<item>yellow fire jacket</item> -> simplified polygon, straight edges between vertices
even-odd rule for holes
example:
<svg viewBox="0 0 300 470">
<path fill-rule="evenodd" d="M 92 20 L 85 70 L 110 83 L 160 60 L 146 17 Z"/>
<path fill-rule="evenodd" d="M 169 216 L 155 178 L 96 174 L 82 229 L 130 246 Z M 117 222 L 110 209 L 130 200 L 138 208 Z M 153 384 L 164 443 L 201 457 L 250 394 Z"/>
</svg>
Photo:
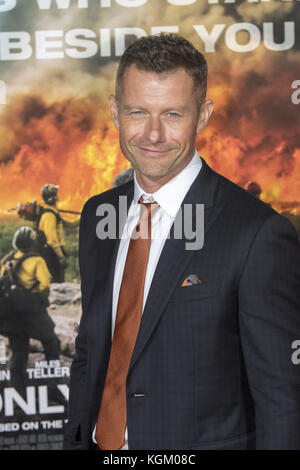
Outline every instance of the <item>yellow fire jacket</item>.
<svg viewBox="0 0 300 470">
<path fill-rule="evenodd" d="M 45 212 L 40 219 L 39 225 L 39 229 L 43 231 L 46 237 L 47 243 L 53 248 L 60 247 L 65 245 L 64 237 L 64 233 L 62 221 L 57 222 L 56 216 L 51 212 Z M 46 209 L 49 209 L 54 212 L 58 214 L 59 212 L 55 207 L 45 204 L 42 206 Z"/>
<path fill-rule="evenodd" d="M 78 226 L 80 218 L 73 221 L 62 219 L 58 222 L 56 216 L 51 212 L 45 212 L 40 219 L 39 225 L 39 229 L 43 231 L 46 237 L 48 244 L 53 248 L 61 247 L 65 246 L 64 233 L 64 226 L 74 228 Z M 56 207 L 45 204 L 43 206 L 45 209 L 49 209 L 57 214 L 60 214 Z"/>
<path fill-rule="evenodd" d="M 49 290 L 50 287 L 51 275 L 48 269 L 45 261 L 42 257 L 38 256 L 34 256 L 24 260 L 18 270 L 17 275 L 17 281 L 27 289 L 31 289 L 38 280 L 39 284 L 31 290 L 33 292 L 38 293 L 42 293 Z M 21 258 L 24 254 L 23 252 L 17 251 L 14 256 L 15 260 Z M 3 264 L 1 267 L 1 275 L 3 274 L 5 269 Z"/>
</svg>

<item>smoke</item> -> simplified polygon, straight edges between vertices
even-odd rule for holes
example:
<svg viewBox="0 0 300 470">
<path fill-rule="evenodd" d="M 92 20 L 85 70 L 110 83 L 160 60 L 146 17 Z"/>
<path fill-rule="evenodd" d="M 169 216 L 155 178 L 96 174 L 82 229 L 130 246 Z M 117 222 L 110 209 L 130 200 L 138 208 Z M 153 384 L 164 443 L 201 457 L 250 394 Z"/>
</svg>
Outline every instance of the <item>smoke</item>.
<svg viewBox="0 0 300 470">
<path fill-rule="evenodd" d="M 291 176 L 295 166 L 296 150 L 300 148 L 300 138 L 298 128 L 298 108 L 290 102 L 291 84 L 297 74 L 296 69 L 296 63 L 283 58 L 269 56 L 263 66 L 253 59 L 253 70 L 242 69 L 236 76 L 232 75 L 232 85 L 225 104 L 220 113 L 216 112 L 216 127 L 224 134 L 238 138 L 243 144 L 243 150 L 238 161 L 242 174 L 245 170 L 254 172 L 252 176 L 259 174 L 259 168 L 266 165 L 271 169 L 272 162 L 276 159 L 276 176 Z"/>
<path fill-rule="evenodd" d="M 22 146 L 27 146 L 33 152 L 41 152 L 48 154 L 54 155 L 63 150 L 65 152 L 71 147 L 85 139 L 88 133 L 94 128 L 97 121 L 97 117 L 99 101 L 87 98 L 83 99 L 70 98 L 65 100 L 48 104 L 40 95 L 23 95 L 19 96 L 15 96 L 9 106 L 5 107 L 5 110 L 0 117 L 0 162 L 8 162 L 14 159 Z"/>
</svg>

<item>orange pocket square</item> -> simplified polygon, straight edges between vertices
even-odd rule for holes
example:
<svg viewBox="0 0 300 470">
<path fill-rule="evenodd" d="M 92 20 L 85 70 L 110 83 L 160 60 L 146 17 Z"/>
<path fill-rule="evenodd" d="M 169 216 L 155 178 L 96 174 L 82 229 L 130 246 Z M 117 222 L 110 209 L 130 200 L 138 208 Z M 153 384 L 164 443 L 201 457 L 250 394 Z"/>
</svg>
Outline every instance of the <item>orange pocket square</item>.
<svg viewBox="0 0 300 470">
<path fill-rule="evenodd" d="M 201 279 L 196 274 L 192 274 L 185 278 L 181 285 L 182 287 L 187 286 L 191 286 L 193 285 L 202 283 Z"/>
</svg>

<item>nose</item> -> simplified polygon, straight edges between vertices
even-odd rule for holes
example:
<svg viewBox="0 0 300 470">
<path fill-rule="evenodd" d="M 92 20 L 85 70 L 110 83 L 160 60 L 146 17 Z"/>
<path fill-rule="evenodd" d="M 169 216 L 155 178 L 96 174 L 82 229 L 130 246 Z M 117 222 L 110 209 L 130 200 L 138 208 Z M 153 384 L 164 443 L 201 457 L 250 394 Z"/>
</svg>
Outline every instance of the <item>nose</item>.
<svg viewBox="0 0 300 470">
<path fill-rule="evenodd" d="M 157 117 L 150 116 L 147 120 L 144 130 L 144 138 L 150 142 L 150 143 L 155 144 L 160 143 L 165 141 L 165 134 L 163 124 L 160 119 L 161 118 Z"/>
</svg>

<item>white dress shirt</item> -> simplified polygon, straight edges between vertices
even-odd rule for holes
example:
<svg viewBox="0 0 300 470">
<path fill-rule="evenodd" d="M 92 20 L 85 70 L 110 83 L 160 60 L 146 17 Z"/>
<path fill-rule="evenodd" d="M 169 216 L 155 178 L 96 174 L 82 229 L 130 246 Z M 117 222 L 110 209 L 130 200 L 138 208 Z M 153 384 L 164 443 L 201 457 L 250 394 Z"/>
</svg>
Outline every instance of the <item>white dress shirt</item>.
<svg viewBox="0 0 300 470">
<path fill-rule="evenodd" d="M 152 194 L 145 193 L 139 185 L 134 171 L 134 195 L 123 230 L 118 251 L 114 275 L 112 306 L 112 338 L 114 331 L 119 293 L 129 245 L 131 233 L 138 223 L 140 214 L 141 207 L 138 201 L 142 195 L 144 204 L 152 197 L 158 204 L 159 208 L 155 211 L 151 221 L 151 242 L 145 278 L 143 300 L 143 310 L 145 304 L 154 273 L 162 250 L 178 211 L 190 187 L 200 171 L 201 170 L 202 162 L 196 150 L 195 153 L 189 164 L 177 175 L 158 190 Z M 125 435 L 125 445 L 119 450 L 128 450 L 128 435 L 126 426 Z M 95 427 L 92 440 L 96 443 L 95 436 Z"/>
</svg>

